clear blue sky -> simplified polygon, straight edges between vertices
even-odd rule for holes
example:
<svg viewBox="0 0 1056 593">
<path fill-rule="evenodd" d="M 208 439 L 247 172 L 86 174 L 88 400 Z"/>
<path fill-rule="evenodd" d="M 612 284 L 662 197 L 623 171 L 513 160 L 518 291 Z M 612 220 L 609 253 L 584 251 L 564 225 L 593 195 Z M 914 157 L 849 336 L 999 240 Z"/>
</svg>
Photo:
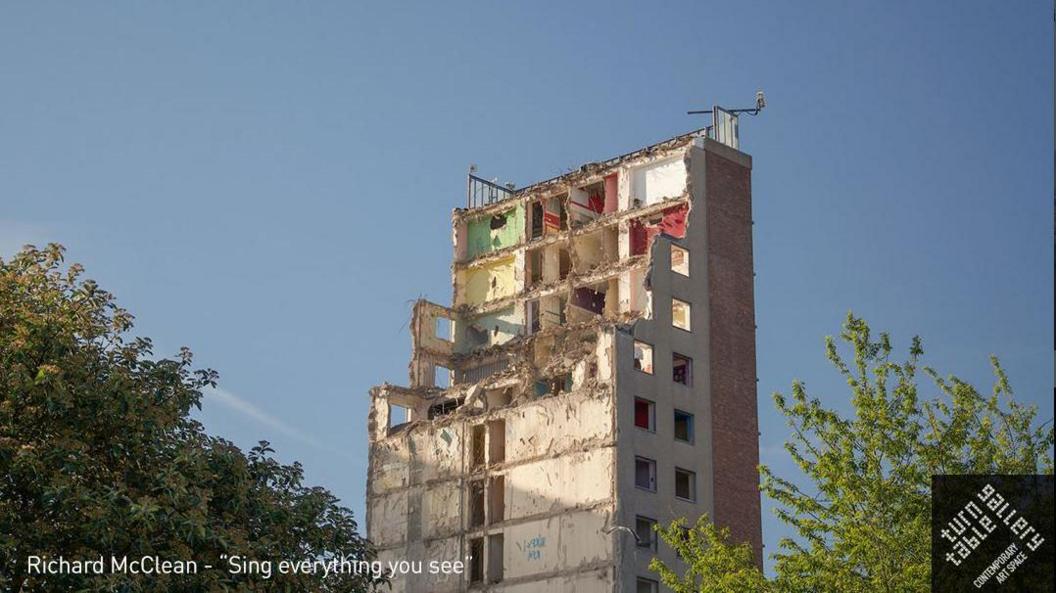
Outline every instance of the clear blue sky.
<svg viewBox="0 0 1056 593">
<path fill-rule="evenodd" d="M 138 317 L 138 332 L 152 336 L 165 354 L 190 345 L 200 363 L 220 370 L 229 398 L 208 400 L 201 416 L 209 429 L 244 445 L 270 438 L 284 460 L 302 459 L 310 480 L 332 488 L 362 518 L 365 475 L 367 389 L 383 381 L 406 382 L 409 302 L 419 296 L 450 301 L 450 209 L 463 204 L 465 167 L 477 162 L 483 175 L 524 184 L 703 125 L 684 111 L 705 106 L 750 104 L 757 87 L 765 88 L 770 105 L 761 117 L 742 122 L 742 148 L 754 155 L 755 246 L 762 460 L 782 470 L 784 426 L 768 396 L 799 378 L 836 405 L 847 393 L 823 357 L 823 335 L 835 333 L 849 308 L 892 333 L 901 348 L 915 332 L 923 336 L 931 365 L 988 384 L 988 353 L 1000 354 L 1021 398 L 1039 403 L 1043 419 L 1052 418 L 1053 346 L 1053 15 L 1051 2 L 838 2 L 695 2 L 647 4 L 380 3 L 356 6 L 346 2 L 6 3 L 0 8 L 0 253 L 10 255 L 21 243 L 58 241 Z M 765 539 L 771 552 L 781 531 L 765 514 Z"/>
</svg>

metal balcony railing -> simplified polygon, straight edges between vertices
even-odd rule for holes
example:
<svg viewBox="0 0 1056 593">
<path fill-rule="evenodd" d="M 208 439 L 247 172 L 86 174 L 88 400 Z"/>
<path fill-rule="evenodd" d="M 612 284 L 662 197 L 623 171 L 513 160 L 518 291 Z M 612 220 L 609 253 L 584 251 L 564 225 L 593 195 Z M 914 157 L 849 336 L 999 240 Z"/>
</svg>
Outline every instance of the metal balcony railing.
<svg viewBox="0 0 1056 593">
<path fill-rule="evenodd" d="M 470 173 L 467 182 L 467 208 L 473 208 L 487 205 L 508 199 L 513 196 L 515 192 L 512 187 L 504 186 L 498 184 L 478 177 Z"/>
</svg>

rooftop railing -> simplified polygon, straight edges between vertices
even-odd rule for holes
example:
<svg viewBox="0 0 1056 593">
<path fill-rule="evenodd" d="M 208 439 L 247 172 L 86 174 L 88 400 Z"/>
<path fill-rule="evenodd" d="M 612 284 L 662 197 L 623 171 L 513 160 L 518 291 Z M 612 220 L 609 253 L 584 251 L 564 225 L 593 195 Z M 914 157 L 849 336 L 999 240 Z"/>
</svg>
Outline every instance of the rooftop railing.
<svg viewBox="0 0 1056 593">
<path fill-rule="evenodd" d="M 467 210 L 496 203 L 530 191 L 534 188 L 547 184 L 568 174 L 567 173 L 517 189 L 511 184 L 503 185 L 478 177 L 472 173 L 476 170 L 475 166 L 471 166 L 467 181 Z M 706 137 L 714 139 L 737 148 L 736 141 L 736 121 L 731 130 L 720 130 L 713 126 L 707 126 L 644 148 L 640 149 L 594 164 L 603 167 L 614 165 L 624 159 L 645 153 L 650 150 L 669 142 L 679 142 L 694 138 Z M 734 139 L 732 145 L 729 139 L 724 137 L 723 131 L 727 132 L 725 136 L 732 134 Z"/>
<path fill-rule="evenodd" d="M 467 208 L 474 208 L 487 205 L 508 199 L 516 193 L 513 188 L 509 186 L 503 186 L 491 181 L 480 178 L 470 173 L 467 182 Z"/>
</svg>

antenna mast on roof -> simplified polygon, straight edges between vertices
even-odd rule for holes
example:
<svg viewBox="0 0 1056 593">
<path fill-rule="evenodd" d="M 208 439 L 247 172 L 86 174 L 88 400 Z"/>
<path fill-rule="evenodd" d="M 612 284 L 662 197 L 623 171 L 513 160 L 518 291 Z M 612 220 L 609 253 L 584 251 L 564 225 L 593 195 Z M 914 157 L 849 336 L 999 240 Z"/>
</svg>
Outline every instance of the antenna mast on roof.
<svg viewBox="0 0 1056 593">
<path fill-rule="evenodd" d="M 764 92 L 761 90 L 757 90 L 756 95 L 756 102 L 755 107 L 751 108 L 727 109 L 718 108 L 727 113 L 737 115 L 744 113 L 754 116 L 758 115 L 766 106 L 766 102 Z M 687 111 L 687 114 L 713 114 L 714 109 L 710 110 L 695 110 Z"/>
<path fill-rule="evenodd" d="M 762 90 L 757 90 L 755 108 L 724 109 L 717 105 L 710 110 L 691 110 L 686 114 L 712 114 L 712 125 L 705 128 L 705 135 L 723 144 L 739 150 L 739 124 L 738 119 L 740 114 L 758 115 L 766 105 L 765 95 Z"/>
</svg>

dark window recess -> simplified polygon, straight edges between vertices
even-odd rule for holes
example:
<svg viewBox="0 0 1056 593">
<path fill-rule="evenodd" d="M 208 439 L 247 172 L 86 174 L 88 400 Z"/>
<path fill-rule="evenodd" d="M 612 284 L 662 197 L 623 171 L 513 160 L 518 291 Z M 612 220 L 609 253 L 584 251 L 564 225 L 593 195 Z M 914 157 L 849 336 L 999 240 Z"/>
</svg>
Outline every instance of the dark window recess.
<svg viewBox="0 0 1056 593">
<path fill-rule="evenodd" d="M 476 469 L 484 466 L 485 462 L 485 441 L 486 427 L 482 424 L 473 426 L 471 436 L 471 469 Z"/>
<path fill-rule="evenodd" d="M 531 238 L 534 239 L 542 236 L 544 232 L 544 208 L 542 202 L 533 202 L 531 209 Z"/>
<path fill-rule="evenodd" d="M 636 581 L 636 593 L 658 593 L 659 589 L 659 583 L 654 580 L 642 577 L 638 577 Z"/>
<path fill-rule="evenodd" d="M 635 426 L 650 431 L 654 430 L 653 417 L 654 419 L 654 403 L 637 397 L 635 400 Z"/>
<path fill-rule="evenodd" d="M 545 380 L 540 380 L 535 382 L 534 387 L 534 392 L 537 397 L 543 397 L 547 395 L 549 391 L 549 383 Z"/>
<path fill-rule="evenodd" d="M 694 428 L 693 415 L 679 410 L 674 410 L 674 439 L 682 441 L 692 443 L 694 436 L 693 437 Z"/>
<path fill-rule="evenodd" d="M 470 582 L 479 582 L 483 581 L 484 575 L 484 542 L 483 538 L 474 538 L 470 540 L 470 563 L 469 578 Z"/>
<path fill-rule="evenodd" d="M 602 314 L 605 308 L 606 294 L 586 287 L 576 287 L 573 292 L 572 301 L 574 305 L 591 311 L 597 314 Z"/>
<path fill-rule="evenodd" d="M 503 228 L 507 224 L 507 219 L 505 214 L 493 216 L 490 221 L 490 229 L 495 230 Z"/>
<path fill-rule="evenodd" d="M 655 461 L 641 457 L 637 457 L 635 461 L 635 483 L 637 487 L 652 491 L 656 491 L 656 465 Z"/>
<path fill-rule="evenodd" d="M 506 427 L 505 420 L 499 419 L 487 423 L 488 430 L 489 464 L 502 463 L 505 459 Z"/>
<path fill-rule="evenodd" d="M 489 479 L 488 488 L 488 524 L 494 524 L 504 521 L 505 488 L 504 490 L 504 476 L 494 476 Z"/>
<path fill-rule="evenodd" d="M 428 417 L 430 420 L 452 413 L 464 402 L 464 398 L 458 398 L 431 405 L 428 411 Z"/>
<path fill-rule="evenodd" d="M 529 333 L 532 334 L 536 333 L 541 330 L 540 305 L 539 301 L 529 301 L 527 305 L 529 313 L 529 325 L 530 329 Z"/>
<path fill-rule="evenodd" d="M 570 256 L 568 251 L 562 248 L 559 252 L 559 280 L 565 280 L 571 271 L 572 264 Z"/>
<path fill-rule="evenodd" d="M 696 500 L 695 483 L 695 473 L 687 470 L 675 468 L 675 495 L 679 498 L 692 501 Z"/>
<path fill-rule="evenodd" d="M 647 548 L 656 551 L 657 547 L 655 534 L 652 527 L 657 524 L 655 519 L 638 515 L 636 519 L 635 531 L 637 538 L 636 542 L 638 547 L 643 548 Z"/>
<path fill-rule="evenodd" d="M 570 392 L 572 388 L 572 373 L 561 376 L 552 378 L 540 379 L 535 384 L 534 390 L 537 397 L 543 397 L 549 395 L 556 395 L 563 393 Z"/>
<path fill-rule="evenodd" d="M 630 247 L 631 255 L 636 256 L 645 254 L 649 244 L 650 237 L 645 225 L 639 220 L 632 220 L 629 225 Z"/>
<path fill-rule="evenodd" d="M 529 278 L 530 278 L 529 287 L 537 285 L 542 282 L 543 274 L 543 249 L 537 249 L 528 252 L 528 256 Z"/>
<path fill-rule="evenodd" d="M 688 386 L 692 386 L 692 359 L 676 353 L 673 356 L 673 361 L 672 365 L 673 371 L 673 378 L 674 382 L 683 384 Z"/>
<path fill-rule="evenodd" d="M 474 528 L 483 526 L 485 522 L 485 493 L 484 480 L 476 480 L 469 483 L 469 503 L 470 507 L 469 512 L 469 527 Z"/>
<path fill-rule="evenodd" d="M 504 565 L 503 561 L 504 551 L 504 534 L 493 534 L 488 537 L 488 563 L 487 561 L 488 581 L 491 583 L 497 583 L 502 581 L 504 577 Z"/>
<path fill-rule="evenodd" d="M 466 333 L 468 334 L 468 338 L 476 345 L 480 345 L 487 344 L 489 341 L 488 329 L 477 324 L 472 324 L 467 327 Z"/>
<path fill-rule="evenodd" d="M 569 373 L 559 378 L 559 386 L 560 392 L 571 392 L 573 385 L 573 377 L 571 373 Z"/>
</svg>

